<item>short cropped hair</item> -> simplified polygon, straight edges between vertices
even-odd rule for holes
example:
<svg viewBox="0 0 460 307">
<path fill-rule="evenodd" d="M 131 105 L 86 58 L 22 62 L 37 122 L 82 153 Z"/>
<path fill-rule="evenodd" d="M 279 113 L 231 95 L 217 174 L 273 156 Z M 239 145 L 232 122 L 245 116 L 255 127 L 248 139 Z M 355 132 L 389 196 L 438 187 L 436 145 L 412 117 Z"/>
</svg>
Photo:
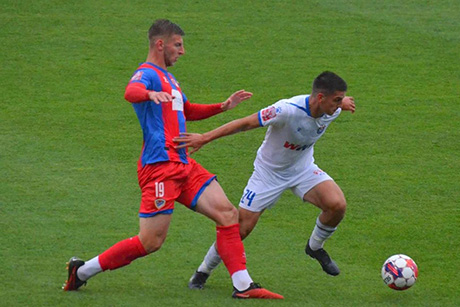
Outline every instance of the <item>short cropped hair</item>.
<svg viewBox="0 0 460 307">
<path fill-rule="evenodd" d="M 325 71 L 318 75 L 315 79 L 313 83 L 312 90 L 312 94 L 315 95 L 319 93 L 322 93 L 326 95 L 330 95 L 335 93 L 337 91 L 347 91 L 347 85 L 345 81 L 335 73 L 329 71 Z"/>
<path fill-rule="evenodd" d="M 151 44 L 157 39 L 157 38 L 162 37 L 168 38 L 175 34 L 183 36 L 185 35 L 185 33 L 180 27 L 180 26 L 166 19 L 157 19 L 151 26 L 148 32 L 148 37 Z"/>
</svg>

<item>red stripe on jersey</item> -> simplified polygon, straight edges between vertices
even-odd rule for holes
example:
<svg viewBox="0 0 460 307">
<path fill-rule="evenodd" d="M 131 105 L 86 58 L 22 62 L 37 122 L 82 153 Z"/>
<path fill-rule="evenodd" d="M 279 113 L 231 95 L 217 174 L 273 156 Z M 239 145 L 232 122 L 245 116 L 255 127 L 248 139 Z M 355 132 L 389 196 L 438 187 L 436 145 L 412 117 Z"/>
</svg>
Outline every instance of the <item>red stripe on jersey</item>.
<svg viewBox="0 0 460 307">
<path fill-rule="evenodd" d="M 172 102 L 168 102 L 164 103 L 161 103 L 162 109 L 162 114 L 164 126 L 165 140 L 165 151 L 166 149 L 170 161 L 174 161 L 183 162 L 177 150 L 174 149 L 176 145 L 171 139 L 180 135 L 179 123 L 178 118 L 179 115 L 176 113 L 184 113 L 181 111 L 172 110 Z M 174 85 L 178 91 L 182 94 L 182 92 L 176 81 L 171 74 L 166 75 L 163 71 L 154 66 L 147 63 L 143 63 L 138 69 L 144 68 L 148 68 L 154 70 L 158 75 L 161 82 L 163 92 L 166 92 L 172 95 L 173 87 L 170 82 L 174 82 Z"/>
</svg>

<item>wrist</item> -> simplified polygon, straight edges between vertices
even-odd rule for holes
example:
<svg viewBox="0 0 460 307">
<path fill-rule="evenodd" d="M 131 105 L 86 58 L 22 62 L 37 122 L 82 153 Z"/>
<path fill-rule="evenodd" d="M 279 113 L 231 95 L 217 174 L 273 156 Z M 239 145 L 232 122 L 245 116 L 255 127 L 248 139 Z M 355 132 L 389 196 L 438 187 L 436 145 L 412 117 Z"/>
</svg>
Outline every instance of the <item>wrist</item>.
<svg viewBox="0 0 460 307">
<path fill-rule="evenodd" d="M 210 133 L 204 133 L 203 135 L 202 133 L 203 141 L 203 145 L 209 143 L 211 140 L 212 142 L 212 139 L 210 135 L 208 134 Z"/>
</svg>

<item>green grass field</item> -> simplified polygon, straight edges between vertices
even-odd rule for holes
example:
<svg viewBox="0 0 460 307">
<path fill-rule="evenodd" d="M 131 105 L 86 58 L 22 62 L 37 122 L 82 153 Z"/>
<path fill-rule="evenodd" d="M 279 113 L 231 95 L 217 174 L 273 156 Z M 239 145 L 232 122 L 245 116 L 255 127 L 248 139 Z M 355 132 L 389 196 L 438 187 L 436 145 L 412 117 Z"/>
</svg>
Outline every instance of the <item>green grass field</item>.
<svg viewBox="0 0 460 307">
<path fill-rule="evenodd" d="M 255 306 L 460 306 L 460 278 L 458 274 L 460 243 L 460 2 L 453 0 L 417 1 L 413 0 L 233 1 L 24 1 L 2 0 L 0 14 L 1 151 L 0 220 L 0 306 L 224 306 L 228 305 Z M 98 275 L 78 292 L 64 293 L 60 288 L 66 278 L 65 263 L 73 254 L 88 260 L 122 239 L 137 234 L 140 193 L 137 183 L 136 166 L 143 138 L 133 109 L 123 98 L 124 89 L 133 71 L 147 56 L 147 29 L 155 18 L 168 18 L 184 27 L 186 54 L 171 70 L 192 102 L 209 103 L 222 101 L 241 87 L 254 93 L 253 99 L 236 109 L 210 119 L 187 125 L 190 132 L 203 132 L 236 118 L 251 114 L 279 99 L 309 92 L 312 79 L 324 70 L 331 70 L 344 77 L 357 104 L 356 114 L 343 114 L 315 146 L 316 163 L 338 181 L 348 200 L 347 216 L 326 246 L 341 268 L 342 274 L 335 278 L 327 276 L 314 261 L 306 257 L 303 250 L 319 211 L 286 192 L 275 208 L 266 212 L 252 235 L 245 242 L 249 270 L 253 278 L 267 288 L 286 296 L 284 301 L 236 301 L 231 298 L 231 282 L 224 266 L 218 268 L 203 291 L 190 291 L 186 284 L 215 237 L 214 223 L 177 204 L 167 241 L 161 250 L 122 269 Z M 235 206 L 252 171 L 252 162 L 265 132 L 264 128 L 214 141 L 193 156 L 197 161 L 219 176 L 219 181 Z M 419 279 L 413 288 L 399 293 L 386 287 L 379 276 L 384 259 L 399 252 L 412 256 L 419 266 Z"/>
</svg>

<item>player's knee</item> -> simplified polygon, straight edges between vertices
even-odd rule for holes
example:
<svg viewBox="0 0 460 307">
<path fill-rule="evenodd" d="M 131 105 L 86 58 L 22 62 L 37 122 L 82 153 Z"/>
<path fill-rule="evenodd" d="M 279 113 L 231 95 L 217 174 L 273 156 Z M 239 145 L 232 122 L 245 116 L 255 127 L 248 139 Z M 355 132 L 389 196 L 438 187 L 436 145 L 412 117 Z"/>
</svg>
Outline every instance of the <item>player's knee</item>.
<svg viewBox="0 0 460 307">
<path fill-rule="evenodd" d="M 238 223 L 238 212 L 236 208 L 230 203 L 222 209 L 220 213 L 219 223 L 224 226 L 230 225 Z"/>
<path fill-rule="evenodd" d="M 143 238 L 143 240 L 141 240 L 141 242 L 145 250 L 148 254 L 158 251 L 161 247 L 164 241 L 164 239 L 159 237 L 153 236 L 151 237 Z"/>
<path fill-rule="evenodd" d="M 342 217 L 345 215 L 347 204 L 346 205 L 346 200 L 343 198 L 337 198 L 332 204 L 330 208 L 333 213 L 337 216 Z"/>
</svg>

